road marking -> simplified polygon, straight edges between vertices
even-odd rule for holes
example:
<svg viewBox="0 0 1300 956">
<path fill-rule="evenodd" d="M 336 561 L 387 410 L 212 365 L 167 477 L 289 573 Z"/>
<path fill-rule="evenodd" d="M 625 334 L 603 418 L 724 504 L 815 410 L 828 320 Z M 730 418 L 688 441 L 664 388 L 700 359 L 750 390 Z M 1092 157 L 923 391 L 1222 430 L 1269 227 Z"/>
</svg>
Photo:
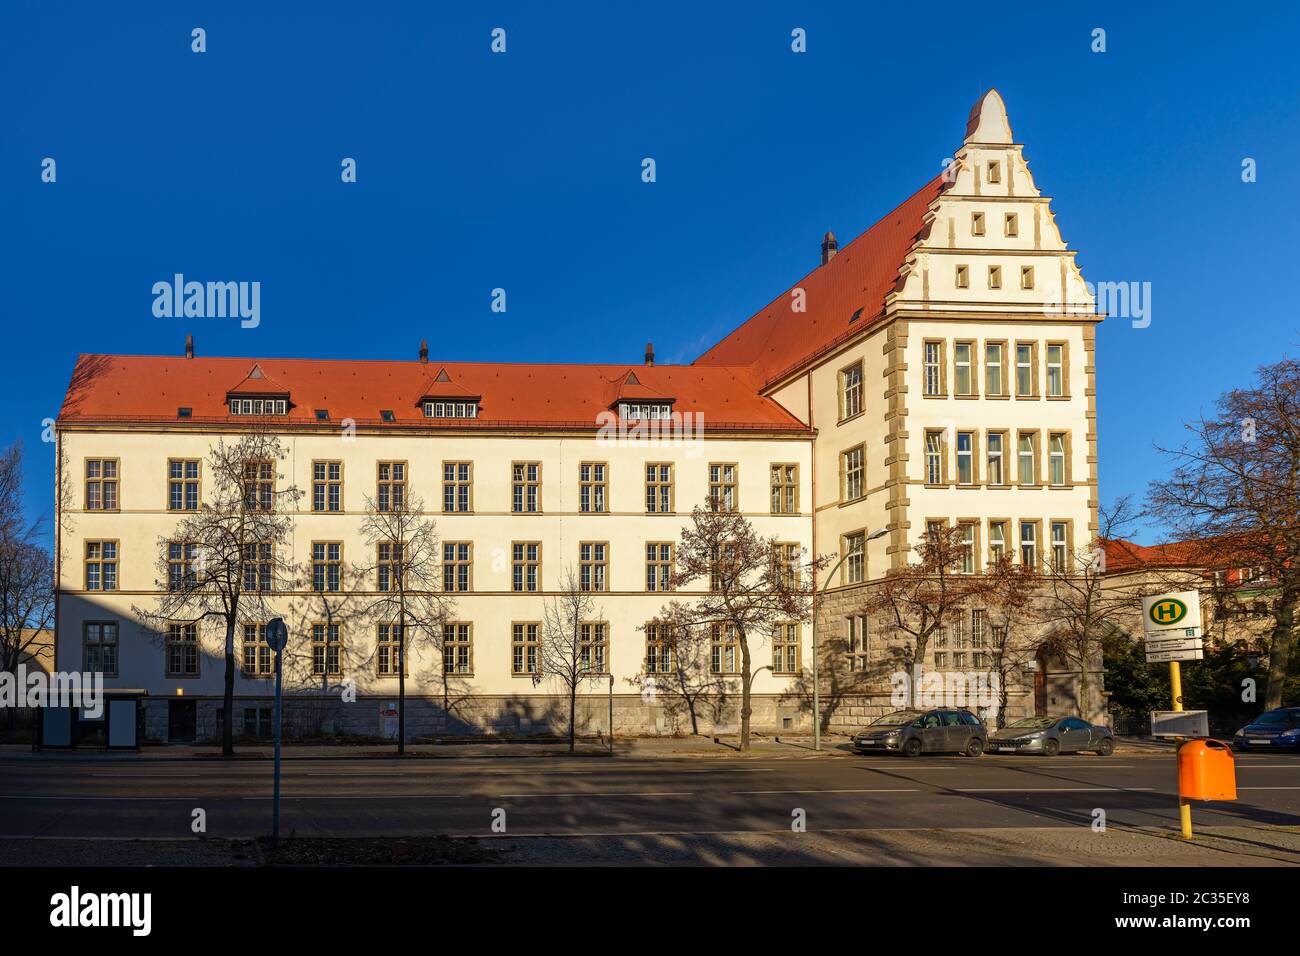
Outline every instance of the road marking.
<svg viewBox="0 0 1300 956">
<path fill-rule="evenodd" d="M 349 795 L 298 795 L 282 794 L 282 799 L 295 801 L 316 800 L 411 800 L 460 799 L 469 796 L 464 794 L 371 794 Z M 272 800 L 274 795 L 264 795 L 260 796 L 243 796 L 238 799 L 245 801 Z"/>
<path fill-rule="evenodd" d="M 145 773 L 128 772 L 124 773 L 91 773 L 90 777 L 129 778 L 196 778 L 202 776 L 197 773 Z"/>
<path fill-rule="evenodd" d="M 1269 786 L 1267 787 L 1238 787 L 1237 790 L 1300 790 L 1300 786 Z"/>
<path fill-rule="evenodd" d="M 484 795 L 499 798 L 557 797 L 580 796 L 644 797 L 661 796 L 694 796 L 694 792 L 609 792 L 587 791 L 571 791 L 567 792 L 527 793 Z"/>
<path fill-rule="evenodd" d="M 953 788 L 956 792 L 969 793 L 1009 793 L 1032 792 L 1116 792 L 1139 791 L 1155 791 L 1155 787 L 1088 787 L 1084 788 Z"/>
<path fill-rule="evenodd" d="M 166 800 L 170 801 L 195 800 L 200 798 L 185 796 L 152 796 L 148 797 L 118 796 L 50 795 L 34 794 L 36 795 L 0 795 L 0 799 L 21 800 L 53 800 L 76 801 L 140 801 L 145 802 Z"/>
<path fill-rule="evenodd" d="M 839 789 L 817 790 L 772 790 L 750 791 L 732 791 L 732 795 L 761 795 L 784 794 L 810 794 L 833 793 L 915 793 L 920 791 L 916 789 L 890 788 L 886 789 Z"/>
</svg>

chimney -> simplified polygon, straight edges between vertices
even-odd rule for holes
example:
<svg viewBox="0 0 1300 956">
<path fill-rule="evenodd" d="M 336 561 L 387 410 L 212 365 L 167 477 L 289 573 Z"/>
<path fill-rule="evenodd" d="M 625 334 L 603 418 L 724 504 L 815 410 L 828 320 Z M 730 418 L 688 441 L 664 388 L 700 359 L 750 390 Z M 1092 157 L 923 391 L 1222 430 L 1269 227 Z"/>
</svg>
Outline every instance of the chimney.
<svg viewBox="0 0 1300 956">
<path fill-rule="evenodd" d="M 647 342 L 644 358 L 644 364 L 649 367 L 653 367 L 655 363 L 654 350 L 652 342 Z"/>
<path fill-rule="evenodd" d="M 423 339 L 421 341 L 419 352 L 419 362 L 422 364 L 427 364 L 428 358 L 427 340 Z"/>
<path fill-rule="evenodd" d="M 822 255 L 821 257 L 822 265 L 826 264 L 836 255 L 838 248 L 838 244 L 833 232 L 829 231 L 825 233 L 821 248 Z"/>
<path fill-rule="evenodd" d="M 192 334 L 187 334 L 185 342 L 185 359 L 191 359 L 194 357 L 194 346 Z"/>
</svg>

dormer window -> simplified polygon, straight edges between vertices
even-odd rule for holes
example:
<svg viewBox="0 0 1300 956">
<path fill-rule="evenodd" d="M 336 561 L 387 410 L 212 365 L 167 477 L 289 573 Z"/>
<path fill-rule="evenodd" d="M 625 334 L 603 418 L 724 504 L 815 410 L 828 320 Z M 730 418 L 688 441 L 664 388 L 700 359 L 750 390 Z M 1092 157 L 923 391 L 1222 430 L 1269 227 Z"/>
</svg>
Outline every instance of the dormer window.
<svg viewBox="0 0 1300 956">
<path fill-rule="evenodd" d="M 381 410 L 380 412 L 381 420 L 386 423 L 391 423 L 395 422 L 395 413 L 391 410 Z"/>
<path fill-rule="evenodd" d="M 315 416 L 317 421 L 324 421 L 326 422 L 330 420 L 330 415 L 328 409 L 316 409 Z"/>
<path fill-rule="evenodd" d="M 624 420 L 630 421 L 643 420 L 668 420 L 671 416 L 671 405 L 667 403 L 619 403 L 619 416 Z"/>
<path fill-rule="evenodd" d="M 282 416 L 287 414 L 287 400 L 282 398 L 230 398 L 229 403 L 230 414 L 237 416 Z"/>
<path fill-rule="evenodd" d="M 472 419 L 477 417 L 477 401 L 455 401 L 427 400 L 423 405 L 425 418 L 434 418 Z"/>
</svg>

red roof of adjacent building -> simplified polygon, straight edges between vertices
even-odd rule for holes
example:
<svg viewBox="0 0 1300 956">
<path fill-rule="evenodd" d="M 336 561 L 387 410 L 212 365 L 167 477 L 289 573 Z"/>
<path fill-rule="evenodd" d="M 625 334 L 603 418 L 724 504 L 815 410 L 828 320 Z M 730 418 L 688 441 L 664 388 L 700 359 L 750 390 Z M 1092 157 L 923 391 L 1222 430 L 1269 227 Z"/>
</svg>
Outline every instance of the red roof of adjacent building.
<svg viewBox="0 0 1300 956">
<path fill-rule="evenodd" d="M 900 268 L 914 243 L 927 227 L 925 217 L 931 205 L 947 185 L 941 173 L 864 233 L 839 250 L 830 261 L 818 267 L 694 361 L 696 365 L 754 365 L 765 384 L 792 373 L 814 357 L 832 348 L 883 316 L 886 295 L 895 289 L 900 277 Z M 803 289 L 806 312 L 792 311 L 794 289 Z"/>
<path fill-rule="evenodd" d="M 78 360 L 60 415 L 60 422 L 177 421 L 179 407 L 191 408 L 191 421 L 241 421 L 228 415 L 227 396 L 246 382 L 254 367 L 290 397 L 289 423 L 317 422 L 316 410 L 327 410 L 332 424 L 349 417 L 359 424 L 381 423 L 381 411 L 391 410 L 395 424 L 467 427 L 592 427 L 624 388 L 630 370 L 655 397 L 675 396 L 674 411 L 703 414 L 705 428 L 775 429 L 807 432 L 806 426 L 771 399 L 761 396 L 752 369 L 728 367 L 473 363 L 426 364 L 415 361 L 328 360 L 82 355 Z M 433 385 L 432 369 L 444 369 L 457 394 L 482 397 L 478 419 L 426 419 L 419 403 Z"/>
</svg>

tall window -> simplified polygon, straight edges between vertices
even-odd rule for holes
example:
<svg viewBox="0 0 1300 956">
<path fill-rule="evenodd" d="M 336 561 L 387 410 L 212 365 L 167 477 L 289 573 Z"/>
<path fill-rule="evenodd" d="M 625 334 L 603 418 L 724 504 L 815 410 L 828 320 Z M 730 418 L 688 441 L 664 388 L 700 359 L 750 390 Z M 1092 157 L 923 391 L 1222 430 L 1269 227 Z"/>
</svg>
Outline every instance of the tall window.
<svg viewBox="0 0 1300 956">
<path fill-rule="evenodd" d="M 843 489 L 843 501 L 854 501 L 864 496 L 864 445 L 859 445 L 842 453 Z"/>
<path fill-rule="evenodd" d="M 939 627 L 933 633 L 933 656 L 934 666 L 941 669 L 947 667 L 949 654 L 948 649 L 949 645 L 948 628 Z"/>
<path fill-rule="evenodd" d="M 1018 215 L 1015 213 L 1006 213 L 1004 217 L 1004 236 L 1010 238 L 1018 237 Z"/>
<path fill-rule="evenodd" d="M 472 546 L 470 542 L 442 542 L 443 558 L 442 581 L 444 591 L 453 592 L 467 592 L 471 590 L 471 564 Z"/>
<path fill-rule="evenodd" d="M 1057 343 L 1046 345 L 1047 395 L 1053 397 L 1060 397 L 1065 395 L 1064 382 L 1064 344 Z"/>
<path fill-rule="evenodd" d="M 954 344 L 954 371 L 955 375 L 954 386 L 955 395 L 968 396 L 974 394 L 974 384 L 972 372 L 972 353 L 973 345 L 969 342 L 959 342 Z"/>
<path fill-rule="evenodd" d="M 1034 395 L 1034 346 L 1030 343 L 1017 343 L 1015 348 L 1016 362 L 1016 393 L 1018 397 L 1028 397 Z"/>
<path fill-rule="evenodd" d="M 782 622 L 774 625 L 771 636 L 773 657 L 773 674 L 790 675 L 797 674 L 800 669 L 800 625 L 796 622 Z"/>
<path fill-rule="evenodd" d="M 265 677 L 274 674 L 272 650 L 267 642 L 266 623 L 246 623 L 243 627 L 242 656 L 242 671 L 245 677 Z"/>
<path fill-rule="evenodd" d="M 472 673 L 472 624 L 465 622 L 451 622 L 443 624 L 443 656 L 444 672 L 448 674 L 467 675 Z"/>
<path fill-rule="evenodd" d="M 924 395 L 929 396 L 940 396 L 943 390 L 942 373 L 942 346 L 940 342 L 928 341 L 923 344 L 923 367 Z"/>
<path fill-rule="evenodd" d="M 846 620 L 846 644 L 845 648 L 849 670 L 853 672 L 863 672 L 867 670 L 869 665 L 869 639 L 868 620 L 866 616 L 858 614 L 849 616 Z"/>
<path fill-rule="evenodd" d="M 774 463 L 771 467 L 771 514 L 797 514 L 799 510 L 798 493 L 798 464 Z"/>
<path fill-rule="evenodd" d="M 443 462 L 443 512 L 448 513 L 468 512 L 472 510 L 472 462 Z"/>
<path fill-rule="evenodd" d="M 669 463 L 647 463 L 646 468 L 646 513 L 671 513 L 673 509 L 673 490 L 672 473 L 673 465 Z"/>
<path fill-rule="evenodd" d="M 969 287 L 969 266 L 962 264 L 955 265 L 955 286 L 959 289 L 964 289 Z"/>
<path fill-rule="evenodd" d="M 199 675 L 199 661 L 197 635 L 198 630 L 196 622 L 184 623 L 173 622 L 168 624 L 166 640 L 166 677 L 193 677 Z"/>
<path fill-rule="evenodd" d="M 315 592 L 339 592 L 341 582 L 341 550 L 342 546 L 340 542 L 313 542 L 311 546 L 312 552 L 312 587 Z"/>
<path fill-rule="evenodd" d="M 790 589 L 797 587 L 800 578 L 802 549 L 798 543 L 779 542 L 773 545 L 774 578 L 785 588 Z"/>
<path fill-rule="evenodd" d="M 985 214 L 982 212 L 972 212 L 971 235 L 977 237 L 981 237 L 985 235 Z"/>
<path fill-rule="evenodd" d="M 541 464 L 537 462 L 514 462 L 512 466 L 512 512 L 517 513 L 540 513 Z"/>
<path fill-rule="evenodd" d="M 1001 343 L 990 343 L 985 346 L 985 372 L 986 376 L 985 395 L 990 396 L 1004 396 L 1003 376 L 1004 348 Z"/>
<path fill-rule="evenodd" d="M 863 408 L 862 391 L 863 368 L 862 363 L 858 362 L 840 371 L 841 401 L 840 416 L 842 420 L 853 417 L 861 413 Z"/>
<path fill-rule="evenodd" d="M 168 572 L 168 587 L 170 591 L 183 591 L 194 587 L 196 583 L 193 565 L 197 557 L 197 544 L 190 542 L 169 542 L 167 546 Z"/>
<path fill-rule="evenodd" d="M 512 673 L 518 675 L 534 675 L 540 672 L 539 656 L 540 652 L 540 635 L 541 625 L 537 622 L 514 622 L 512 626 Z"/>
<path fill-rule="evenodd" d="M 399 668 L 404 671 L 401 665 L 402 652 L 402 624 L 382 623 L 378 625 L 377 634 L 376 668 L 379 676 L 399 676 Z"/>
<path fill-rule="evenodd" d="M 342 501 L 342 463 L 338 461 L 314 461 L 312 467 L 312 511 L 340 513 Z"/>
<path fill-rule="evenodd" d="M 581 670 L 587 674 L 608 674 L 608 625 L 604 622 L 585 622 L 580 624 L 579 635 L 579 660 Z"/>
<path fill-rule="evenodd" d="M 272 570 L 273 548 L 272 542 L 257 542 L 244 545 L 243 552 L 244 591 L 271 591 L 273 584 Z"/>
<path fill-rule="evenodd" d="M 377 510 L 381 512 L 403 512 L 406 504 L 406 490 L 407 466 L 405 462 L 379 462 L 377 476 Z"/>
<path fill-rule="evenodd" d="M 1007 521 L 992 521 L 989 526 L 989 541 L 990 561 L 995 565 L 1006 555 Z"/>
<path fill-rule="evenodd" d="M 1001 266 L 997 265 L 992 265 L 988 267 L 988 288 L 994 290 L 1001 289 L 1002 285 L 1001 270 Z"/>
<path fill-rule="evenodd" d="M 199 493 L 200 489 L 199 476 L 200 462 L 196 459 L 168 459 L 168 509 L 172 511 L 196 511 L 199 507 Z"/>
<path fill-rule="evenodd" d="M 646 544 L 646 591 L 651 592 L 661 592 L 670 590 L 670 586 L 673 561 L 673 543 L 652 542 Z"/>
<path fill-rule="evenodd" d="M 1021 432 L 1018 439 L 1018 457 L 1019 465 L 1018 480 L 1021 485 L 1033 485 L 1037 483 L 1037 462 L 1036 433 L 1030 432 Z"/>
<path fill-rule="evenodd" d="M 1027 568 L 1037 569 L 1038 565 L 1037 552 L 1037 524 L 1030 521 L 1023 521 L 1020 526 L 1021 534 L 1020 540 L 1021 552 L 1021 564 Z"/>
<path fill-rule="evenodd" d="M 740 672 L 741 660 L 739 645 L 734 625 L 730 623 L 716 622 L 711 625 L 711 656 L 710 661 L 711 671 L 716 674 L 736 674 Z"/>
<path fill-rule="evenodd" d="M 987 445 L 987 482 L 991 485 L 1001 485 L 1005 483 L 1004 460 L 1005 432 L 989 432 L 986 437 Z"/>
<path fill-rule="evenodd" d="M 673 672 L 675 663 L 674 658 L 675 643 L 673 637 L 671 625 L 663 622 L 652 621 L 645 624 L 646 646 L 646 672 L 652 674 L 658 673 L 669 674 Z"/>
<path fill-rule="evenodd" d="M 844 552 L 846 556 L 843 566 L 844 583 L 848 584 L 861 583 L 865 580 L 865 533 L 855 533 L 844 536 Z"/>
<path fill-rule="evenodd" d="M 118 542 L 114 540 L 96 540 L 85 542 L 85 590 L 90 591 L 116 591 L 118 587 Z"/>
<path fill-rule="evenodd" d="M 312 623 L 311 630 L 312 674 L 316 676 L 328 676 L 342 674 L 341 659 L 341 646 L 340 625 L 336 623 Z"/>
<path fill-rule="evenodd" d="M 268 512 L 273 509 L 274 497 L 275 463 L 271 461 L 251 461 L 244 464 L 244 506 L 246 510 Z"/>
<path fill-rule="evenodd" d="M 1066 481 L 1066 437 L 1064 433 L 1049 433 L 1049 480 L 1052 485 L 1063 485 Z"/>
<path fill-rule="evenodd" d="M 118 486 L 119 464 L 117 459 L 87 459 L 85 463 L 85 504 L 86 510 L 114 511 L 118 509 Z"/>
<path fill-rule="evenodd" d="M 974 524 L 968 522 L 960 525 L 961 534 L 960 543 L 961 550 L 960 561 L 961 574 L 974 574 L 976 570 L 976 529 Z"/>
<path fill-rule="evenodd" d="M 972 432 L 956 432 L 956 452 L 957 480 L 959 484 L 969 485 L 974 483 L 974 437 Z"/>
<path fill-rule="evenodd" d="M 582 542 L 579 547 L 580 553 L 580 586 L 583 591 L 603 592 L 607 590 L 608 546 L 607 542 Z"/>
<path fill-rule="evenodd" d="M 607 467 L 606 463 L 585 462 L 580 464 L 580 505 L 579 510 L 583 513 L 607 513 Z"/>
<path fill-rule="evenodd" d="M 390 542 L 378 542 L 377 547 L 377 587 L 380 592 L 394 592 L 399 590 L 402 583 L 402 575 L 403 547 L 400 543 Z"/>
<path fill-rule="evenodd" d="M 712 548 L 710 572 L 710 591 L 715 592 L 722 590 L 727 583 L 736 576 L 739 571 L 736 552 L 736 545 L 732 542 L 725 542 Z"/>
<path fill-rule="evenodd" d="M 709 499 L 714 511 L 737 511 L 737 468 L 736 464 L 720 463 L 712 463 L 708 466 L 709 472 Z"/>
<path fill-rule="evenodd" d="M 1066 573 L 1068 558 L 1068 527 L 1066 522 L 1051 522 L 1051 541 L 1053 570 L 1060 575 Z"/>
<path fill-rule="evenodd" d="M 535 592 L 539 590 L 540 561 L 541 542 L 512 542 L 512 590 L 516 592 Z"/>
<path fill-rule="evenodd" d="M 84 671 L 92 673 L 101 673 L 107 676 L 118 676 L 118 623 L 114 621 L 85 621 L 83 625 L 83 649 Z"/>
<path fill-rule="evenodd" d="M 925 436 L 925 479 L 927 484 L 940 484 L 943 480 L 942 453 L 942 432 L 936 431 L 926 431 Z"/>
</svg>

